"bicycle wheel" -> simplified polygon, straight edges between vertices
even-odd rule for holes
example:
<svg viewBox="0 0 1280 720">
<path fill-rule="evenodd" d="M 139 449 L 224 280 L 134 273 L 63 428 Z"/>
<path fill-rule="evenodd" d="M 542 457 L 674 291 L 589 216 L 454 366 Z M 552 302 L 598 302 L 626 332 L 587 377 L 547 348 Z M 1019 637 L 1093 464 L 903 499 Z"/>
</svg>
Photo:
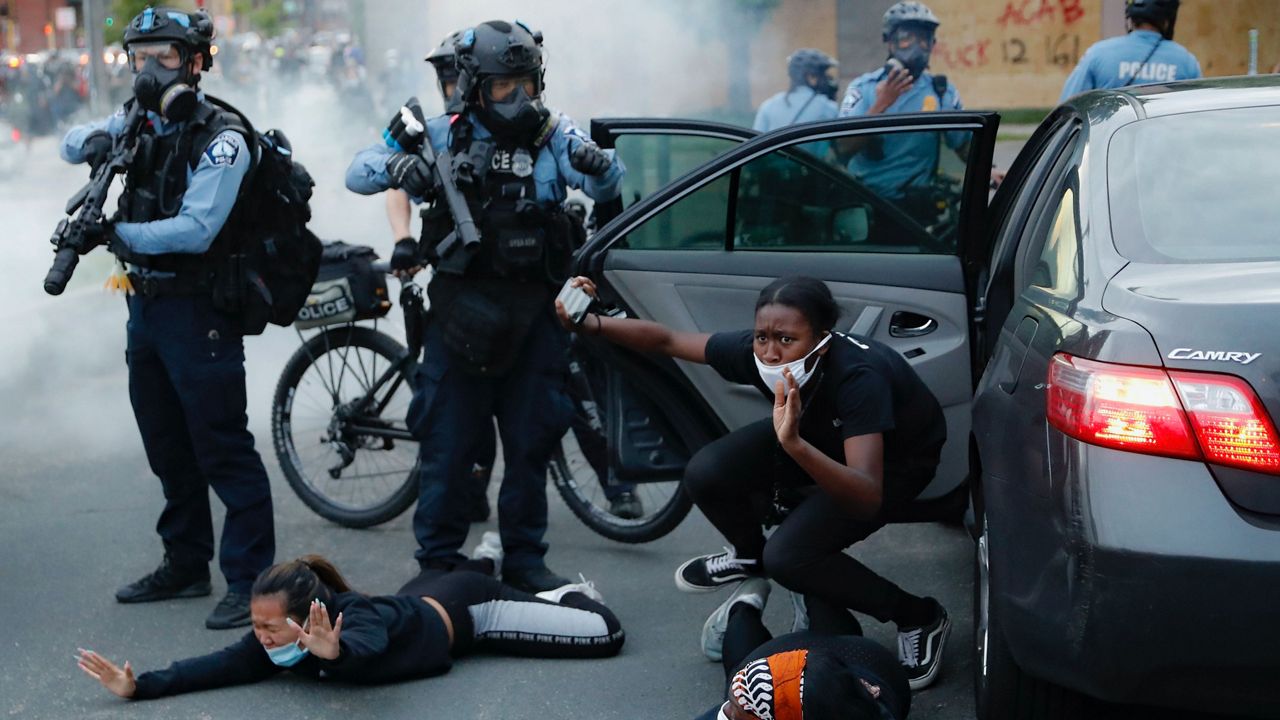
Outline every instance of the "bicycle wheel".
<svg viewBox="0 0 1280 720">
<path fill-rule="evenodd" d="M 692 501 L 684 491 L 679 480 L 640 483 L 634 486 L 634 493 L 643 506 L 643 516 L 633 519 L 620 517 L 610 512 L 610 504 L 597 473 L 582 450 L 577 435 L 573 431 L 566 433 L 549 466 L 549 474 L 557 490 L 570 509 L 585 525 L 598 534 L 619 542 L 635 544 L 649 542 L 665 536 L 681 523 L 692 507 Z"/>
<path fill-rule="evenodd" d="M 404 419 L 412 393 L 409 381 L 414 362 L 404 359 L 406 349 L 388 335 L 366 327 L 347 325 L 327 330 L 307 340 L 287 362 L 274 394 L 272 413 L 273 446 L 289 484 L 306 505 L 322 517 L 347 527 L 362 528 L 377 525 L 401 515 L 417 498 L 417 443 L 409 436 Z M 407 363 L 397 371 L 398 362 Z"/>
</svg>

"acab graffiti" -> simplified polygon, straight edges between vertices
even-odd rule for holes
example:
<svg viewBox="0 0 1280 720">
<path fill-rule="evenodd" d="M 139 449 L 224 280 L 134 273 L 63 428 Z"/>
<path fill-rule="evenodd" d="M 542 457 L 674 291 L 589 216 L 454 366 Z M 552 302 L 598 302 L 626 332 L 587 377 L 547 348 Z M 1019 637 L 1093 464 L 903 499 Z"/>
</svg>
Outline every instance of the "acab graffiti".
<svg viewBox="0 0 1280 720">
<path fill-rule="evenodd" d="M 975 29 L 980 39 L 951 43 L 940 37 L 934 54 L 938 65 L 953 69 L 972 69 L 998 64 L 1010 70 L 1058 67 L 1068 70 L 1078 63 L 1082 50 L 1082 41 L 1077 29 L 1088 14 L 1082 0 L 1007 0 L 999 14 L 979 22 Z"/>
</svg>

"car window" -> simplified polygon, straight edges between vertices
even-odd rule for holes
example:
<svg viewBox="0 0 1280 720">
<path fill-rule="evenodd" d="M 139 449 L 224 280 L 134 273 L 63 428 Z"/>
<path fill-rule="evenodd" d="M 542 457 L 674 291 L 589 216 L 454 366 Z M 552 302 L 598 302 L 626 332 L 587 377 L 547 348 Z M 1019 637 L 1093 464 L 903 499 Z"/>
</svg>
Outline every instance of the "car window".
<svg viewBox="0 0 1280 720">
<path fill-rule="evenodd" d="M 1065 296 L 1074 296 L 1079 288 L 1079 237 L 1077 192 L 1069 185 L 1062 192 L 1056 209 L 1044 227 L 1044 240 L 1042 250 L 1036 255 L 1028 257 L 1032 262 L 1025 275 L 1029 284 L 1047 289 Z"/>
<path fill-rule="evenodd" d="M 620 240 L 618 247 L 641 250 L 723 250 L 725 246 L 725 232 L 732 174 L 725 174 L 673 203 L 640 224 Z"/>
<path fill-rule="evenodd" d="M 728 150 L 741 144 L 740 140 L 728 138 L 675 134 L 638 133 L 619 135 L 615 141 L 615 148 L 627 170 L 624 176 L 621 191 L 624 206 L 628 207 L 686 173 Z"/>
<path fill-rule="evenodd" d="M 1107 170 L 1113 235 L 1118 250 L 1130 260 L 1155 263 L 1231 262 L 1280 260 L 1280 207 L 1270 193 L 1280 185 L 1280 130 L 1276 106 L 1214 110 L 1151 118 L 1127 125 L 1116 132 L 1110 144 Z"/>
<path fill-rule="evenodd" d="M 825 251 L 956 254 L 960 207 L 970 136 L 969 131 L 931 131 L 884 132 L 779 148 L 742 166 L 733 205 L 733 248 L 745 250 Z"/>
</svg>

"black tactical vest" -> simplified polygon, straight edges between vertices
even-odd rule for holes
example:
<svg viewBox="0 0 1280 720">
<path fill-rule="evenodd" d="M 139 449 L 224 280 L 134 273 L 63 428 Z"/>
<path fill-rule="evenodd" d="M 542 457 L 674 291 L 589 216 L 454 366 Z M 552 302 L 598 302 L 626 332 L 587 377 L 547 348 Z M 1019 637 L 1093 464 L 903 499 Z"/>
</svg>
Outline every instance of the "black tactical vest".
<svg viewBox="0 0 1280 720">
<path fill-rule="evenodd" d="M 145 124 L 138 138 L 134 159 L 125 175 L 125 187 L 119 202 L 118 220 L 139 223 L 167 219 L 178 215 L 188 183 L 188 171 L 196 168 L 206 148 L 216 135 L 226 129 L 238 130 L 248 140 L 248 132 L 236 116 L 202 101 L 191 120 L 184 122 L 178 131 L 162 136 L 156 134 L 150 122 Z M 227 233 L 232 223 L 228 222 L 204 254 L 198 255 L 178 253 L 130 257 L 130 262 L 155 270 L 167 272 L 203 272 L 210 269 L 213 261 L 223 256 L 228 245 Z"/>
</svg>

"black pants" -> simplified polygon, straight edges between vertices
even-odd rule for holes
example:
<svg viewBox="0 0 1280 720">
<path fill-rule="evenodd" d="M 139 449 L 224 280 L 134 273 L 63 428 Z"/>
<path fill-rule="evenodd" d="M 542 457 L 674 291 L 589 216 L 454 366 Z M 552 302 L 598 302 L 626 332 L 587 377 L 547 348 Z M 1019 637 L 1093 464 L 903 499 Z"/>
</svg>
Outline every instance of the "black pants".
<svg viewBox="0 0 1280 720">
<path fill-rule="evenodd" d="M 775 479 L 795 485 L 803 472 L 777 445 L 770 418 L 743 427 L 703 447 L 688 463 L 683 480 L 696 505 L 734 547 L 739 557 L 761 561 L 766 575 L 790 590 L 872 616 L 883 622 L 897 619 L 904 604 L 916 599 L 841 551 L 883 527 L 884 520 L 859 521 L 844 513 L 830 496 L 814 486 L 802 492 L 803 497 L 766 542 L 761 526 L 764 509 L 771 504 Z"/>
<path fill-rule="evenodd" d="M 463 570 L 446 573 L 427 570 L 401 588 L 396 594 L 432 597 L 444 607 L 454 628 L 454 657 L 461 656 L 475 650 L 520 656 L 553 658 L 599 658 L 617 655 L 626 639 L 617 617 L 605 606 L 580 593 L 572 592 L 565 595 L 560 603 L 554 603 L 514 589 L 485 574 Z"/>
<path fill-rule="evenodd" d="M 274 552 L 273 510 L 268 477 L 247 427 L 245 374 L 242 338 L 227 319 L 212 309 L 209 298 L 198 296 L 132 296 L 128 301 L 127 351 L 130 398 L 150 466 L 161 482 L 166 503 L 156 527 L 167 551 L 178 563 L 208 563 L 213 557 L 213 531 L 209 494 L 211 486 L 227 510 L 219 553 L 220 565 L 230 590 L 247 594 L 258 573 L 273 563 Z"/>
</svg>

